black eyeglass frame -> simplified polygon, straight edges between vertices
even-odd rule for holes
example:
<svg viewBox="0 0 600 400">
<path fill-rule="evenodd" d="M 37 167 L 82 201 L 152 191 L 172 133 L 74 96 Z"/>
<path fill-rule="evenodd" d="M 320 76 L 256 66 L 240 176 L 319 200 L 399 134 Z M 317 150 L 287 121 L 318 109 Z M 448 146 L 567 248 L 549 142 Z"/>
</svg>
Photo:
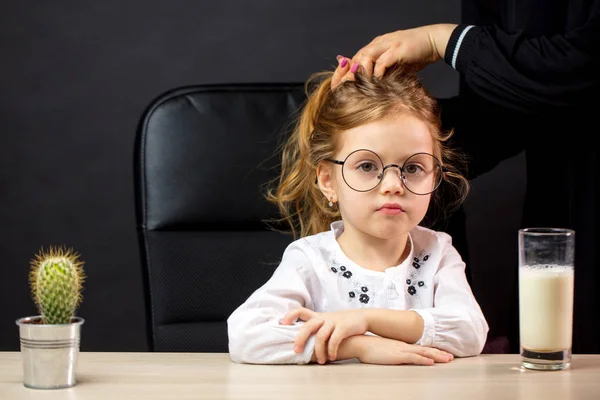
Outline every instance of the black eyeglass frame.
<svg viewBox="0 0 600 400">
<path fill-rule="evenodd" d="M 427 195 L 432 193 L 438 189 L 444 179 L 444 173 L 448 172 L 448 169 L 442 165 L 438 158 L 431 154 L 426 152 L 420 152 L 413 154 L 409 157 L 406 160 L 402 165 L 394 164 L 389 164 L 385 165 L 379 155 L 373 151 L 368 149 L 359 149 L 351 152 L 343 161 L 332 159 L 324 159 L 326 161 L 342 166 L 342 176 L 347 186 L 353 190 L 360 192 L 368 192 L 377 188 L 383 180 L 385 172 L 388 168 L 395 167 L 399 169 L 402 183 L 407 190 L 416 195 Z M 378 183 L 370 189 L 364 190 L 357 190 L 348 183 L 345 176 L 343 167 L 347 160 L 355 153 L 361 151 L 368 151 L 376 156 L 384 166 L 380 175 L 381 176 Z M 441 178 L 437 184 L 430 192 L 424 193 L 417 193 L 411 190 L 405 183 L 406 178 L 404 175 L 403 167 L 411 158 L 420 154 L 430 155 L 436 162 L 441 171 L 442 175 Z"/>
</svg>

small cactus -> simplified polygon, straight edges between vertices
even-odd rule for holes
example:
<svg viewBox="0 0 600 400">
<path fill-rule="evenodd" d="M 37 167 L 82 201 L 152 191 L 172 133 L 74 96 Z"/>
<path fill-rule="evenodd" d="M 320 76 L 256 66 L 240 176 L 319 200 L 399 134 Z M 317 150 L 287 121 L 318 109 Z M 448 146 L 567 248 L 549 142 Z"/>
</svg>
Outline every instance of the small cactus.
<svg viewBox="0 0 600 400">
<path fill-rule="evenodd" d="M 42 319 L 42 324 L 66 324 L 70 323 L 82 299 L 81 291 L 85 276 L 82 268 L 84 263 L 79 260 L 79 255 L 72 250 L 62 247 L 51 247 L 47 252 L 42 248 L 30 264 L 31 268 L 29 278 L 32 295 Z"/>
</svg>

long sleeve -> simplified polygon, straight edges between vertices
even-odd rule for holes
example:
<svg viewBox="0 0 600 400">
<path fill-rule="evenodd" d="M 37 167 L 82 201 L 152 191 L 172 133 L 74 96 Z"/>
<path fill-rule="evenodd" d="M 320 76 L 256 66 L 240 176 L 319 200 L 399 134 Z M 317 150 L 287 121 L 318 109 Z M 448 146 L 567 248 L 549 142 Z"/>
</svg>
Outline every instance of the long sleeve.
<svg viewBox="0 0 600 400">
<path fill-rule="evenodd" d="M 309 362 L 314 350 L 314 335 L 309 339 L 303 353 L 298 354 L 293 351 L 293 344 L 302 322 L 289 326 L 280 325 L 279 321 L 287 312 L 300 307 L 313 308 L 309 287 L 311 283 L 312 271 L 303 252 L 292 244 L 285 251 L 280 264 L 271 278 L 231 314 L 228 319 L 229 353 L 233 362 L 259 364 L 303 364 Z"/>
<path fill-rule="evenodd" d="M 461 73 L 466 84 L 476 93 L 490 102 L 503 107 L 524 112 L 538 112 L 561 108 L 586 106 L 599 91 L 600 49 L 600 6 L 595 6 L 593 13 L 583 25 L 562 35 L 527 37 L 521 32 L 507 33 L 494 26 L 485 26 L 459 25 L 453 32 L 448 43 L 444 59 L 450 65 Z"/>
<path fill-rule="evenodd" d="M 463 357 L 472 356 L 480 354 L 486 342 L 489 329 L 487 322 L 471 290 L 464 273 L 465 265 L 455 248 L 451 245 L 449 236 L 444 234 L 440 239 L 445 247 L 434 282 L 434 302 L 433 307 L 424 309 L 415 309 L 424 320 L 424 332 L 417 344 L 438 348 L 450 352 L 456 356 Z"/>
</svg>

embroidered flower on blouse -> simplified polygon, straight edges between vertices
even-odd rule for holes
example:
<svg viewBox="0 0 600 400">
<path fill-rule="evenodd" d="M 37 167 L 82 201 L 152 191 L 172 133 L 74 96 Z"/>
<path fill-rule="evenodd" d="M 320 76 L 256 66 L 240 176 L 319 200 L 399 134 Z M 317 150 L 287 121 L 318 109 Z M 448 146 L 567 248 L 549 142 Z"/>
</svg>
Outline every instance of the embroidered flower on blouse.
<svg viewBox="0 0 600 400">
<path fill-rule="evenodd" d="M 348 269 L 344 266 L 340 266 L 339 269 L 339 270 L 343 272 L 342 275 L 343 277 L 348 279 L 352 277 L 352 272 L 346 270 Z M 330 267 L 331 271 L 337 274 L 338 273 L 338 269 L 335 267 Z"/>
<path fill-rule="evenodd" d="M 407 289 L 407 293 L 411 296 L 417 295 L 419 289 L 425 289 L 426 285 L 424 281 L 418 279 L 420 274 L 420 269 L 423 264 L 428 260 L 430 256 L 429 254 L 422 256 L 423 252 L 422 251 L 419 255 L 413 258 L 412 267 L 413 267 L 409 272 L 409 277 L 406 281 Z"/>
<path fill-rule="evenodd" d="M 359 290 L 363 293 L 359 293 L 358 291 L 353 291 L 349 293 L 350 298 L 353 299 L 356 297 L 356 294 L 359 294 L 359 298 L 358 298 L 360 303 L 367 304 L 370 299 L 370 295 L 366 294 L 369 290 L 367 286 L 361 286 Z"/>
<path fill-rule="evenodd" d="M 368 287 L 358 282 L 353 278 L 352 280 L 353 274 L 345 265 L 340 265 L 334 260 L 331 262 L 335 265 L 329 268 L 335 274 L 345 279 L 341 280 L 351 285 L 351 289 L 348 293 L 348 300 L 352 301 L 358 297 L 358 301 L 363 304 L 368 304 L 372 297 L 367 294 L 369 291 Z"/>
</svg>

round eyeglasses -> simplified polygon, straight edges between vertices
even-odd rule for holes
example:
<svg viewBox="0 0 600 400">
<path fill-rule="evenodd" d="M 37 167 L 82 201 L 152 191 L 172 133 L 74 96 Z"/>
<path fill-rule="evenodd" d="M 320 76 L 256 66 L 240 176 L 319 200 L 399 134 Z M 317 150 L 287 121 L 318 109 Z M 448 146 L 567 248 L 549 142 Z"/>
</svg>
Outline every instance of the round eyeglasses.
<svg viewBox="0 0 600 400">
<path fill-rule="evenodd" d="M 382 181 L 386 170 L 394 167 L 398 169 L 399 176 L 405 188 L 416 195 L 427 195 L 436 190 L 441 184 L 443 173 L 447 171 L 435 156 L 422 152 L 411 155 L 402 165 L 394 164 L 384 165 L 382 160 L 375 152 L 365 149 L 358 149 L 349 154 L 344 161 L 329 159 L 325 160 L 342 166 L 342 175 L 345 182 L 351 189 L 360 192 L 366 192 L 375 189 Z"/>
</svg>

